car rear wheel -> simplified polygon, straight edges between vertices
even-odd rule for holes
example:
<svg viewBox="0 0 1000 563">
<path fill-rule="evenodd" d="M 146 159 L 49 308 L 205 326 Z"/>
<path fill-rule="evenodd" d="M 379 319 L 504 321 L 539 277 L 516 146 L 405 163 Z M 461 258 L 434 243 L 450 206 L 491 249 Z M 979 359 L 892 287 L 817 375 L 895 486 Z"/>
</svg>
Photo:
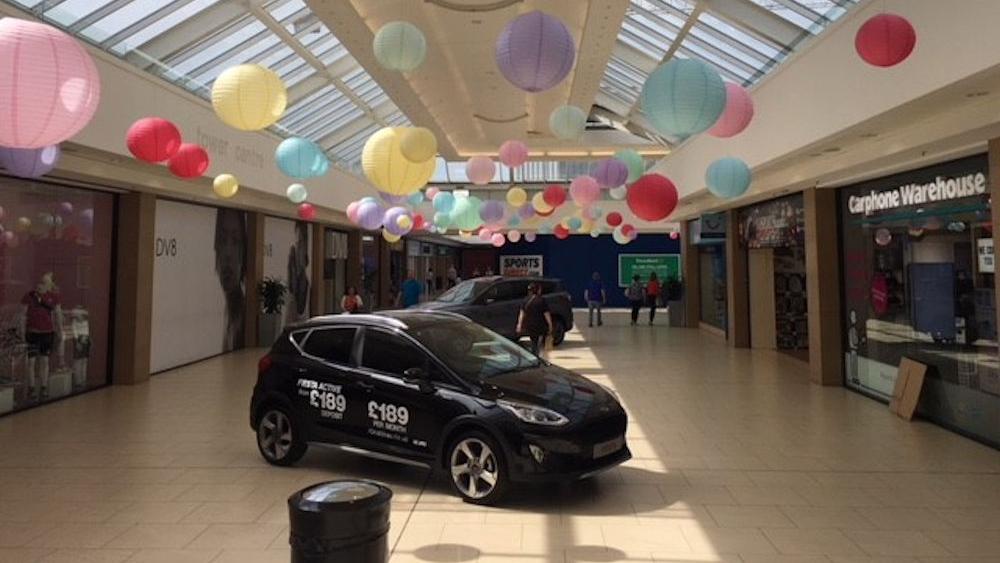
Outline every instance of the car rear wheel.
<svg viewBox="0 0 1000 563">
<path fill-rule="evenodd" d="M 449 451 L 448 467 L 452 484 L 456 491 L 466 502 L 484 505 L 492 505 L 499 501 L 505 493 L 507 486 L 507 474 L 502 452 L 493 440 L 479 432 L 470 432 L 462 435 L 454 442 Z"/>
<path fill-rule="evenodd" d="M 565 340 L 566 328 L 565 322 L 560 319 L 553 319 L 553 335 L 552 333 L 553 346 L 558 346 Z"/>
<path fill-rule="evenodd" d="M 279 466 L 288 466 L 292 465 L 301 459 L 307 450 L 307 443 L 302 439 L 293 419 L 284 408 L 273 406 L 275 407 L 266 407 L 257 424 L 257 443 L 260 453 L 268 463 Z"/>
</svg>

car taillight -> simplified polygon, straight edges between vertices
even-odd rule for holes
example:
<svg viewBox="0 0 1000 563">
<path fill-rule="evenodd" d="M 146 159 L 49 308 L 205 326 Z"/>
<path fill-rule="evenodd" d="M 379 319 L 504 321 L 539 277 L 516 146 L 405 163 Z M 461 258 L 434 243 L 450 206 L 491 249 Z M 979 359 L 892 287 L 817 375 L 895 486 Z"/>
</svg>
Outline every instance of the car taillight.
<svg viewBox="0 0 1000 563">
<path fill-rule="evenodd" d="M 270 369 L 273 363 L 273 361 L 270 355 L 265 355 L 259 360 L 258 365 L 258 373 L 262 374 Z"/>
</svg>

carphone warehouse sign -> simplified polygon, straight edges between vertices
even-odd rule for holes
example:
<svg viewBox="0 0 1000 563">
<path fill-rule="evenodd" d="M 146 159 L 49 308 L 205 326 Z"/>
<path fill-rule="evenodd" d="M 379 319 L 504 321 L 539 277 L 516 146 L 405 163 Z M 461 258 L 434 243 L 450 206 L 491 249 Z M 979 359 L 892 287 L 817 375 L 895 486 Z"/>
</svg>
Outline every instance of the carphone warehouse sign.
<svg viewBox="0 0 1000 563">
<path fill-rule="evenodd" d="M 869 193 L 850 196 L 848 203 L 848 209 L 851 214 L 871 214 L 900 208 L 981 195 L 987 192 L 987 179 L 985 173 L 978 172 L 956 177 L 937 176 L 934 181 L 923 183 L 909 183 L 882 191 L 871 190 Z"/>
<path fill-rule="evenodd" d="M 500 257 L 500 274 L 504 276 L 515 276 L 519 277 L 534 276 L 543 276 L 543 255 L 509 255 Z"/>
</svg>

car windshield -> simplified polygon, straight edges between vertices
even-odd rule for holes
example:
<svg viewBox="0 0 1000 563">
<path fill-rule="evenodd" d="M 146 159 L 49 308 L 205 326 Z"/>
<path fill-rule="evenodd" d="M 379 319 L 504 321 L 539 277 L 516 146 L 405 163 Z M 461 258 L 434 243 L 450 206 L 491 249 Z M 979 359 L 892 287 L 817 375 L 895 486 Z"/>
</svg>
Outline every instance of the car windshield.
<svg viewBox="0 0 1000 563">
<path fill-rule="evenodd" d="M 420 342 L 459 376 L 468 381 L 478 382 L 499 374 L 535 367 L 541 365 L 541 360 L 520 346 L 492 331 L 472 322 L 459 320 L 447 320 L 412 329 L 409 333 Z"/>
<path fill-rule="evenodd" d="M 488 282 L 473 279 L 461 282 L 454 287 L 443 293 L 435 299 L 435 301 L 447 303 L 462 303 L 470 301 L 485 287 L 488 285 Z"/>
</svg>

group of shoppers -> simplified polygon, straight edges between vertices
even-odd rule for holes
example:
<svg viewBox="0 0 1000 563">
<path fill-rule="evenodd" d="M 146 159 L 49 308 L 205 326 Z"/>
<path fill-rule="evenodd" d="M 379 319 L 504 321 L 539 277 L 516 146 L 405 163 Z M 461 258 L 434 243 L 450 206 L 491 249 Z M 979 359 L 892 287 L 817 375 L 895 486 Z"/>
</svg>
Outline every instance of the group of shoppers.
<svg viewBox="0 0 1000 563">
<path fill-rule="evenodd" d="M 631 325 L 634 326 L 638 323 L 639 315 L 643 306 L 649 307 L 649 325 L 653 324 L 662 291 L 662 287 L 655 272 L 651 272 L 647 282 L 643 283 L 639 275 L 634 275 L 632 282 L 628 287 L 625 292 L 631 308 Z M 603 326 L 602 309 L 607 302 L 607 294 L 599 273 L 594 271 L 590 284 L 583 294 L 588 305 L 589 323 L 590 328 L 594 326 L 596 311 L 597 326 Z"/>
</svg>

